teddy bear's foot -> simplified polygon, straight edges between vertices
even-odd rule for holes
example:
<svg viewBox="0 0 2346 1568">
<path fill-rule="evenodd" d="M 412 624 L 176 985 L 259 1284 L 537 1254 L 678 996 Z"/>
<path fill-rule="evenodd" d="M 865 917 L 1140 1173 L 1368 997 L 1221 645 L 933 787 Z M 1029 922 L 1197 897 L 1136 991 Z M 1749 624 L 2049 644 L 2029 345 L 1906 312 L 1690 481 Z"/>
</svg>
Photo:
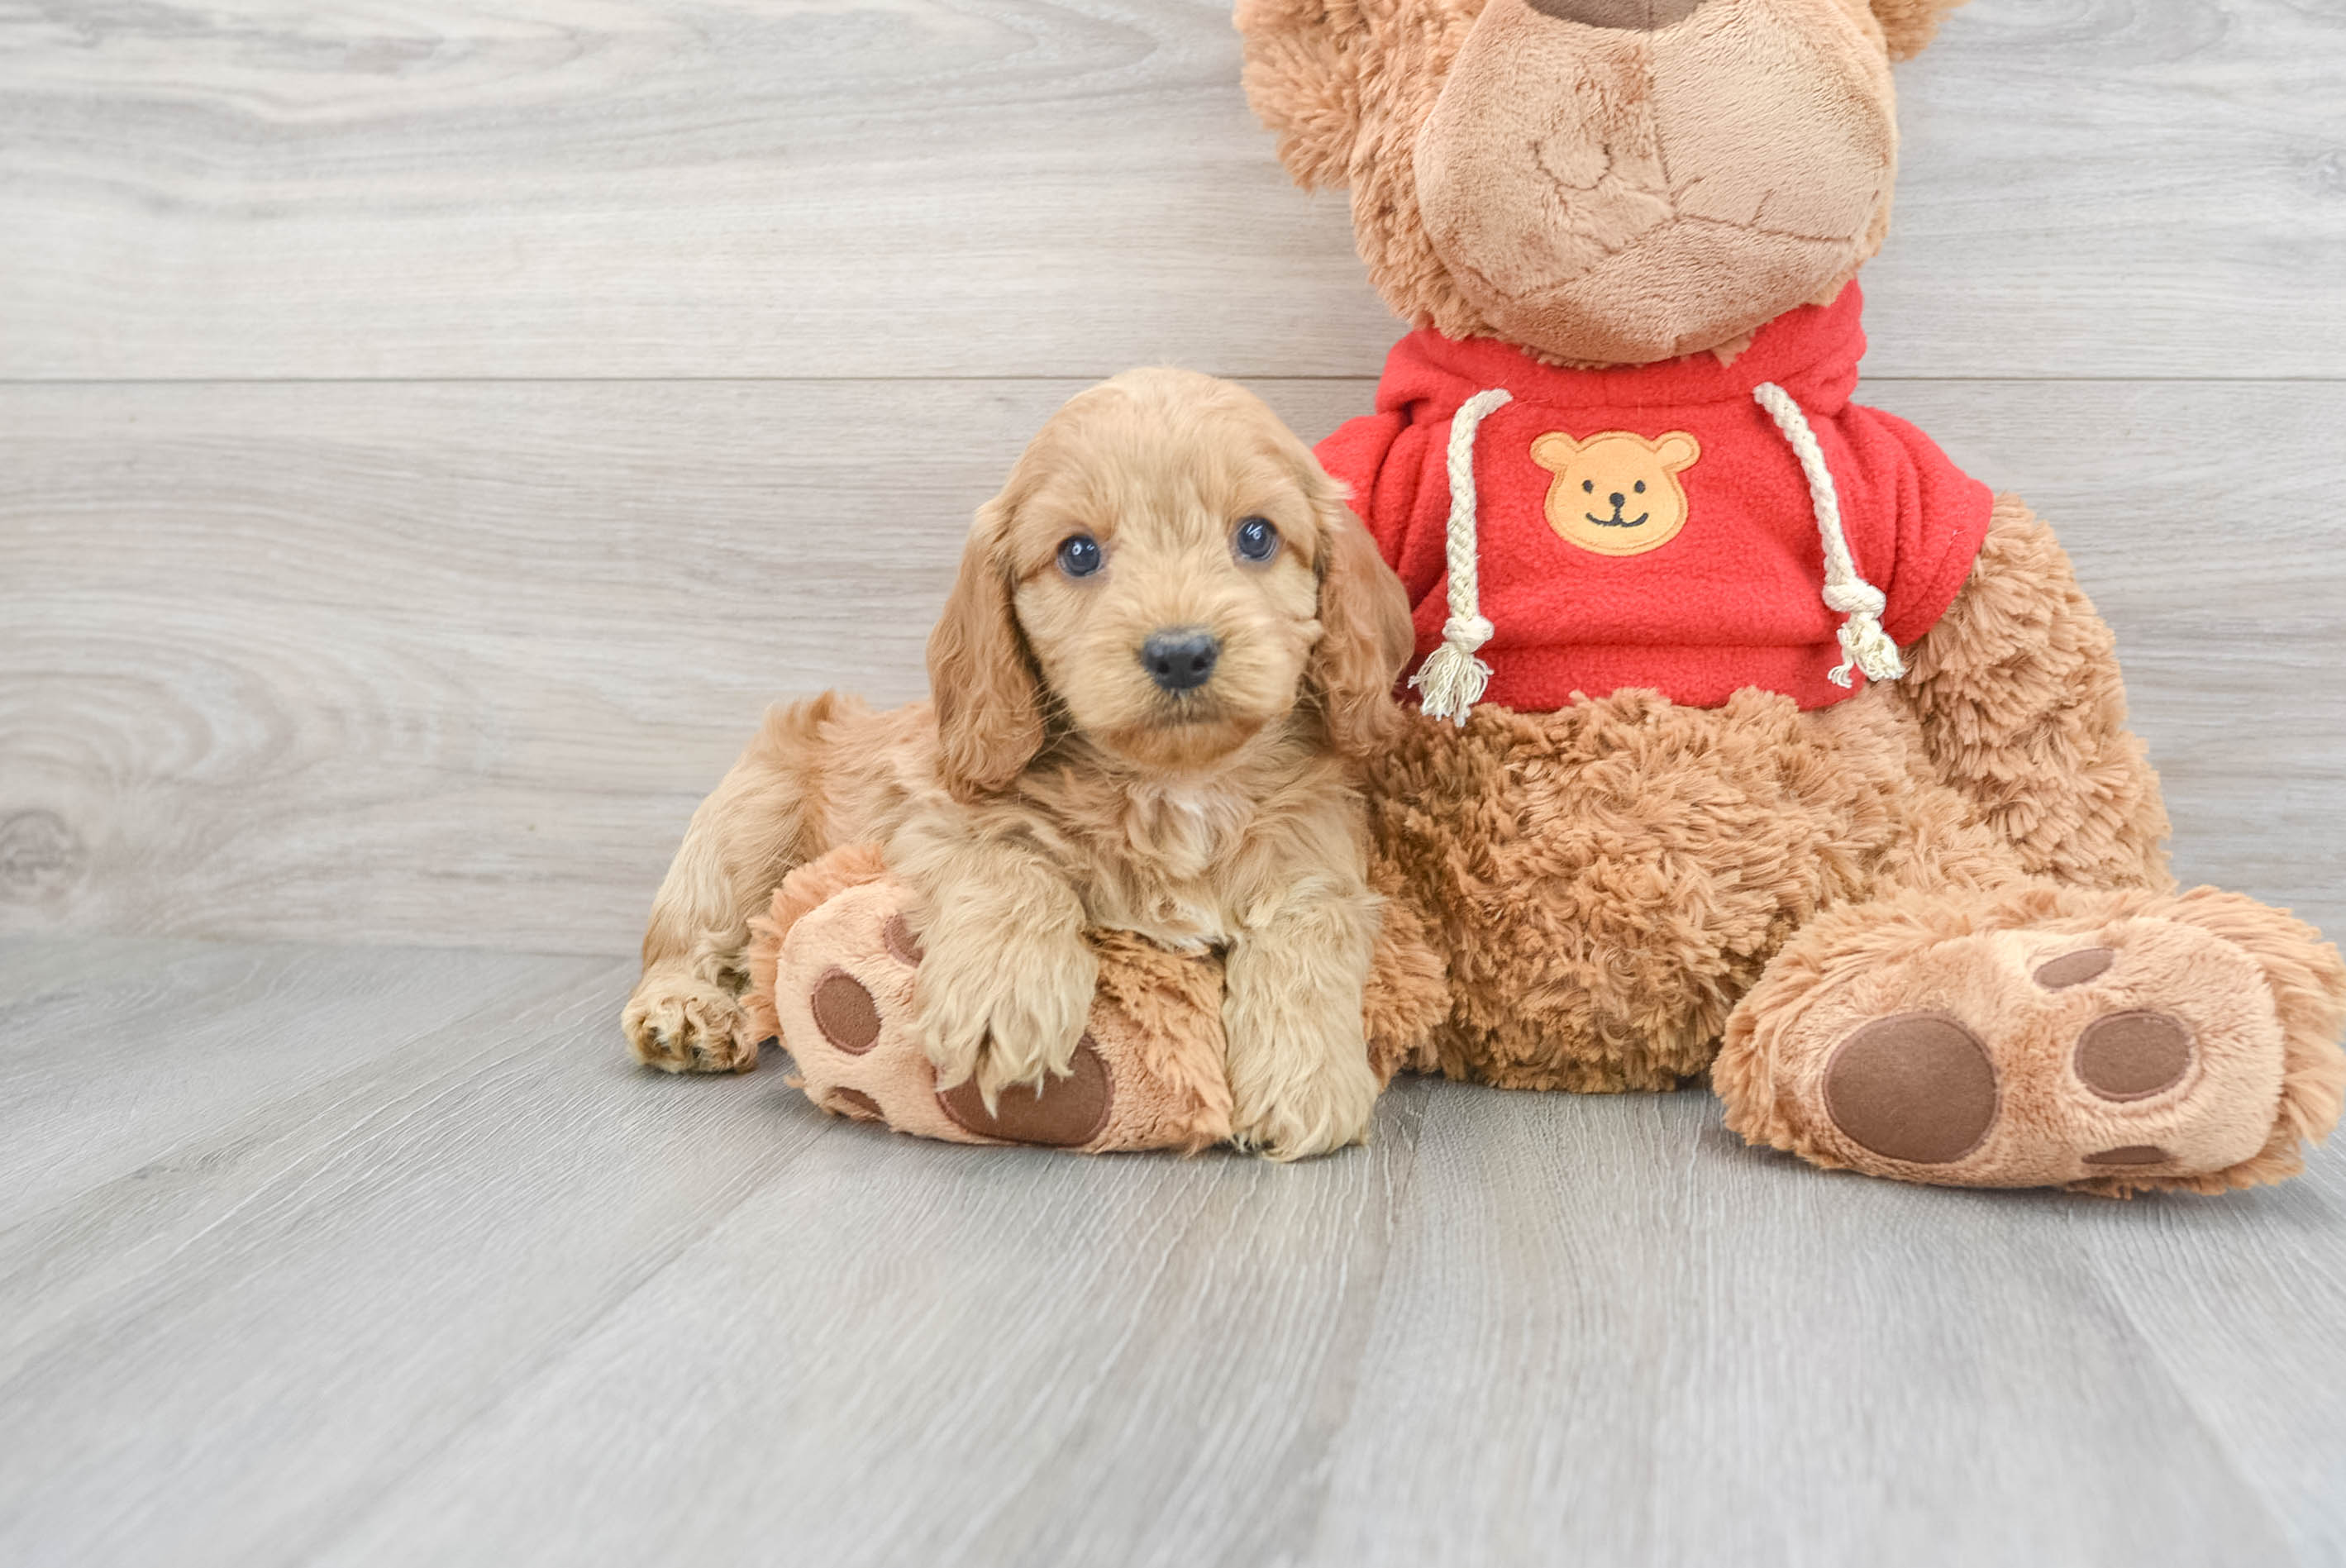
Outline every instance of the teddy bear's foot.
<svg viewBox="0 0 2346 1568">
<path fill-rule="evenodd" d="M 2115 1194 L 2163 1186 L 2214 1191 L 2280 1179 L 2301 1168 L 2300 1145 L 2336 1123 L 2346 1069 L 2336 1042 L 2346 1013 L 2346 965 L 2302 923 L 2244 898 L 2204 889 L 2182 896 L 2080 892 L 2032 886 L 1989 901 L 1915 895 L 1827 915 L 1790 943 L 1732 1019 L 1714 1075 L 1734 1130 L 1821 1164 L 1915 1182 L 1976 1186 L 2065 1186 Z"/>
<path fill-rule="evenodd" d="M 869 879 L 841 887 L 842 868 L 819 861 L 786 884 L 752 953 L 752 1015 L 768 1014 L 795 1061 L 800 1086 L 826 1112 L 923 1136 L 965 1143 L 1023 1144 L 1087 1151 L 1203 1147 L 1229 1135 L 1229 1095 L 1223 1074 L 1219 1025 L 1210 991 L 1193 1000 L 1162 993 L 1145 967 L 1123 960 L 1112 942 L 1102 953 L 1101 992 L 1068 1074 L 1004 1089 L 989 1112 L 974 1081 L 940 1092 L 917 1028 L 913 995 L 923 955 L 906 914 L 904 890 L 880 876 L 875 856 L 847 870 Z"/>
</svg>

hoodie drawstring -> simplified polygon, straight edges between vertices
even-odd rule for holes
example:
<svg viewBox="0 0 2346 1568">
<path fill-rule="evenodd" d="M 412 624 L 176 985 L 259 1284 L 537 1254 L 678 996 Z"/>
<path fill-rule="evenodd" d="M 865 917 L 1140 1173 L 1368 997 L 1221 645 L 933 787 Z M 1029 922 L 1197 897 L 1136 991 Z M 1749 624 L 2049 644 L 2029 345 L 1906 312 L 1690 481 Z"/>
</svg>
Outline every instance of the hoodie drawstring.
<svg viewBox="0 0 2346 1568">
<path fill-rule="evenodd" d="M 1477 555 L 1477 500 L 1473 468 L 1474 443 L 1481 422 L 1513 398 L 1504 389 L 1488 389 L 1467 399 L 1454 417 L 1446 455 L 1452 504 L 1446 530 L 1449 617 L 1445 625 L 1443 644 L 1429 654 L 1410 683 L 1421 689 L 1421 710 L 1435 719 L 1451 718 L 1462 726 L 1491 680 L 1491 667 L 1476 656 L 1494 633 L 1493 623 L 1480 616 Z"/>
<path fill-rule="evenodd" d="M 1755 388 L 1753 398 L 1769 412 L 1797 457 L 1809 481 L 1813 510 L 1823 549 L 1826 579 L 1821 596 L 1830 608 L 1846 617 L 1837 635 L 1845 658 L 1827 677 L 1844 689 L 1852 686 L 1852 665 L 1872 681 L 1895 681 L 1906 673 L 1902 657 L 1881 621 L 1887 596 L 1859 575 L 1845 536 L 1833 480 L 1810 425 L 1796 401 L 1778 384 L 1767 382 Z"/>
</svg>

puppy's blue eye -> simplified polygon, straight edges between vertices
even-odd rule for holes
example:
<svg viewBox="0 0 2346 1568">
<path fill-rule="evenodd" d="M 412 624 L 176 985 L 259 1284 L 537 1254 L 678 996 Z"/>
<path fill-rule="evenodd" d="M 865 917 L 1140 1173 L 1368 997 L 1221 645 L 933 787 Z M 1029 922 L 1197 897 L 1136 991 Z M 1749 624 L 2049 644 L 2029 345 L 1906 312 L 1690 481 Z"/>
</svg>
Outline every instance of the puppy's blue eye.
<svg viewBox="0 0 2346 1568">
<path fill-rule="evenodd" d="M 1092 575 L 1099 569 L 1104 560 L 1098 542 L 1089 535 L 1076 535 L 1064 540 L 1058 548 L 1056 558 L 1060 568 L 1067 576 L 1079 578 Z"/>
<path fill-rule="evenodd" d="M 1258 563 L 1269 560 L 1279 548 L 1280 535 L 1275 525 L 1265 518 L 1252 517 L 1244 520 L 1237 527 L 1234 536 L 1235 548 L 1241 557 Z"/>
</svg>

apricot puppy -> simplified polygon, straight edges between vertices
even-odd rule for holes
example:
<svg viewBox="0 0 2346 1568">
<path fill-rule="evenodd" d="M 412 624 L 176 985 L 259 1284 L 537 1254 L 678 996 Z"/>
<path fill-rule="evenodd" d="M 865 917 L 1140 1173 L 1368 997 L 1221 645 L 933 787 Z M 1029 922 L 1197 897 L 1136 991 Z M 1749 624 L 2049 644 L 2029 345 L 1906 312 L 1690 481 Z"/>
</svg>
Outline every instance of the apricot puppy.
<svg viewBox="0 0 2346 1568">
<path fill-rule="evenodd" d="M 1308 1156 L 1359 1141 L 1379 1087 L 1363 1041 L 1361 995 L 1381 912 L 1365 878 L 1363 814 L 1348 764 L 1390 740 L 1401 718 L 1390 693 L 1413 643 L 1405 596 L 1333 484 L 1294 434 L 1244 390 L 1187 372 L 1135 371 L 1076 396 L 1049 421 L 973 524 L 957 580 L 928 648 L 933 702 L 880 715 L 835 695 L 778 709 L 695 819 L 656 902 L 624 1028 L 641 1060 L 674 1071 L 745 1070 L 758 1056 L 740 1001 L 750 923 L 790 870 L 842 843 L 882 842 L 890 868 L 919 895 L 920 1026 L 942 1088 L 974 1080 L 991 1105 L 1003 1089 L 1069 1071 L 1093 997 L 1096 967 L 1084 929 L 1127 930 L 1172 951 L 1225 953 L 1224 1018 L 1237 1140 L 1279 1158 Z"/>
</svg>

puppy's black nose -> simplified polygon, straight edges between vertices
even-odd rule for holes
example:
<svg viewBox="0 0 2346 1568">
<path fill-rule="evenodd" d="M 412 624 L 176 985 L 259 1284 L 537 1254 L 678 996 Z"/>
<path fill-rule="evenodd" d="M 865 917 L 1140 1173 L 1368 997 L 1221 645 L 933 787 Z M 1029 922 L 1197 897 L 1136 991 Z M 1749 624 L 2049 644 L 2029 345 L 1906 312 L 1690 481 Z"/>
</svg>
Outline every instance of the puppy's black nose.
<svg viewBox="0 0 2346 1568">
<path fill-rule="evenodd" d="M 1140 659 L 1155 684 L 1168 693 L 1187 692 L 1202 685 L 1210 677 L 1219 657 L 1219 641 L 1209 633 L 1190 626 L 1163 630 L 1150 636 L 1141 647 Z"/>
</svg>

